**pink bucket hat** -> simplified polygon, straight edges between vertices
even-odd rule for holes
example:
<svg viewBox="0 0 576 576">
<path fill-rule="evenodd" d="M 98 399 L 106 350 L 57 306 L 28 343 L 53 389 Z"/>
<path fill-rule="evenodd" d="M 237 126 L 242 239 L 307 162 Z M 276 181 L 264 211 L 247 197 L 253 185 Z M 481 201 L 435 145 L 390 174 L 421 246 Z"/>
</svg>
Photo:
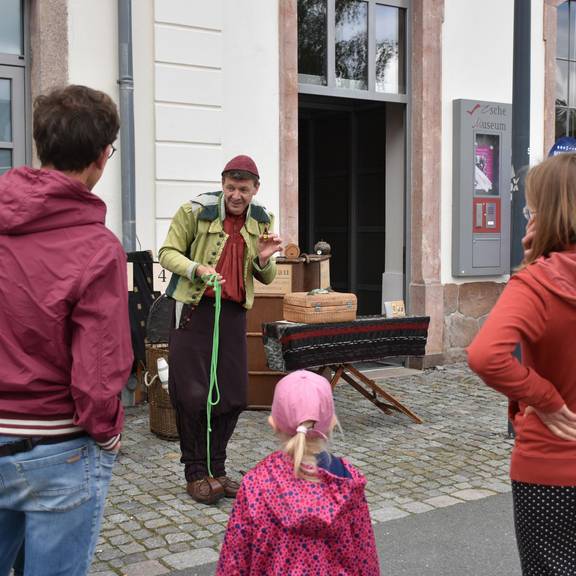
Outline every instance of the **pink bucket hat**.
<svg viewBox="0 0 576 576">
<path fill-rule="evenodd" d="M 271 412 L 272 417 L 279 431 L 292 436 L 299 432 L 298 428 L 302 423 L 310 420 L 315 422 L 314 427 L 307 430 L 307 434 L 317 434 L 327 439 L 334 415 L 334 406 L 331 386 L 325 378 L 315 373 L 304 370 L 298 370 L 287 375 L 278 382 L 275 389 Z"/>
</svg>

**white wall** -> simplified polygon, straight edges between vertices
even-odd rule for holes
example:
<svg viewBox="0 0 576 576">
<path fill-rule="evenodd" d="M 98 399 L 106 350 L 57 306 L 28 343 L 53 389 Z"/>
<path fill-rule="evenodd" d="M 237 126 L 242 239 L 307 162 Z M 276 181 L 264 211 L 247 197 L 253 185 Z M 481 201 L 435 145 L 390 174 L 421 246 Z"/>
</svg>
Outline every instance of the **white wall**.
<svg viewBox="0 0 576 576">
<path fill-rule="evenodd" d="M 155 246 L 156 213 L 155 202 L 155 146 L 154 69 L 154 0 L 132 0 L 134 96 L 135 148 L 135 162 L 136 168 L 135 181 L 136 203 L 136 232 L 140 247 L 145 250 L 154 250 Z"/>
<path fill-rule="evenodd" d="M 154 11 L 153 0 L 140 0 L 132 2 L 135 143 L 136 234 L 141 249 L 155 249 L 154 130 Z M 83 0 L 69 0 L 69 19 L 68 23 L 69 41 L 69 82 L 83 84 L 106 92 L 118 103 L 119 92 L 118 81 L 118 39 L 117 0 L 100 0 L 96 3 Z M 104 175 L 93 191 L 106 202 L 108 209 L 106 223 L 120 239 L 122 235 L 121 163 L 122 150 L 119 141 L 115 144 L 119 152 L 108 162 Z"/>
<path fill-rule="evenodd" d="M 68 5 L 69 18 L 68 23 L 69 45 L 69 83 L 82 84 L 106 92 L 118 103 L 117 4 L 116 0 L 100 0 L 96 2 L 87 2 L 83 0 L 69 0 Z M 106 223 L 120 239 L 122 234 L 120 156 L 121 150 L 108 162 L 104 175 L 93 191 L 106 202 L 108 209 Z"/>
<path fill-rule="evenodd" d="M 278 0 L 138 0 L 132 1 L 136 183 L 136 229 L 141 248 L 156 250 L 162 244 L 171 218 L 180 205 L 198 193 L 220 188 L 220 174 L 226 161 L 236 154 L 253 155 L 261 173 L 259 200 L 277 215 L 279 210 L 279 85 Z M 117 0 L 90 1 L 69 0 L 69 82 L 84 84 L 108 93 L 118 103 Z M 108 205 L 107 224 L 120 238 L 122 235 L 120 151 L 108 164 L 104 175 L 94 190 Z"/>
<path fill-rule="evenodd" d="M 445 0 L 445 17 L 443 29 L 442 94 L 442 167 L 441 228 L 441 283 L 463 282 L 462 278 L 452 278 L 452 178 L 453 140 L 452 103 L 454 99 L 473 99 L 512 103 L 513 25 L 514 0 L 484 0 L 480 3 L 476 0 Z M 492 280 L 500 278 L 467 278 L 465 281 Z"/>
<path fill-rule="evenodd" d="M 181 204 L 200 192 L 220 189 L 220 174 L 226 161 L 237 154 L 252 155 L 259 168 L 262 183 L 258 199 L 277 215 L 279 203 L 279 111 L 278 0 L 215 0 L 205 1 L 156 0 L 154 33 L 155 91 L 156 249 L 162 244 L 171 218 Z"/>
</svg>

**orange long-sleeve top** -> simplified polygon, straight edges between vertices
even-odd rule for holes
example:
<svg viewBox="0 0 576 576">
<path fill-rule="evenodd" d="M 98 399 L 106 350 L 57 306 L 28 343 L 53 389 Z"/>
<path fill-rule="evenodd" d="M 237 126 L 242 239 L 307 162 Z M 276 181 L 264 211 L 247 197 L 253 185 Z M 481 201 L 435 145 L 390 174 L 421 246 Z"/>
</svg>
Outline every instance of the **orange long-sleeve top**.
<svg viewBox="0 0 576 576">
<path fill-rule="evenodd" d="M 567 251 L 552 253 L 549 257 L 540 259 L 513 276 L 479 332 L 467 351 L 469 365 L 488 385 L 507 396 L 510 401 L 509 415 L 513 422 L 516 436 L 511 463 L 511 478 L 518 481 L 548 485 L 576 486 L 576 442 L 564 440 L 554 435 L 534 412 L 525 415 L 526 407 L 531 406 L 544 413 L 558 411 L 564 404 L 576 413 L 576 357 L 574 343 L 576 335 L 576 248 Z M 513 355 L 517 344 L 521 344 L 522 362 Z"/>
</svg>

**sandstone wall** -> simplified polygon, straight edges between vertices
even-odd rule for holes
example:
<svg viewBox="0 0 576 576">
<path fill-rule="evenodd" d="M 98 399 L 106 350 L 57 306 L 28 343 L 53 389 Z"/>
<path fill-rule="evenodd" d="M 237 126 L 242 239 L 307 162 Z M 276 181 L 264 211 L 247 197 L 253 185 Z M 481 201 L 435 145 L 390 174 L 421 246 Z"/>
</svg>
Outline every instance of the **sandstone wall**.
<svg viewBox="0 0 576 576">
<path fill-rule="evenodd" d="M 448 364 L 466 360 L 465 348 L 469 345 L 478 330 L 485 320 L 504 288 L 506 283 L 482 282 L 457 285 L 451 284 L 444 285 L 444 363 Z"/>
</svg>

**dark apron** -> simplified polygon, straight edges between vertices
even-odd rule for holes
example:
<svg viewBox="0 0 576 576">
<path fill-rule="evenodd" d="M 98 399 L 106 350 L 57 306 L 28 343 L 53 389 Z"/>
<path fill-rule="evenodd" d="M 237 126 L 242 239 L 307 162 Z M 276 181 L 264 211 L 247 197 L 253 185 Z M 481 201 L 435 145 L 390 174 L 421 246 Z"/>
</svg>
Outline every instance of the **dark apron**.
<svg viewBox="0 0 576 576">
<path fill-rule="evenodd" d="M 169 390 L 172 404 L 189 414 L 198 414 L 206 411 L 206 406 L 209 384 L 215 314 L 214 299 L 204 297 L 196 308 L 186 305 L 182 309 L 179 328 L 170 330 L 169 351 Z M 220 392 L 220 403 L 211 410 L 214 415 L 224 414 L 244 409 L 246 405 L 248 373 L 247 363 L 246 311 L 243 306 L 235 302 L 223 300 L 221 309 L 219 333 L 220 337 L 217 375 Z"/>
</svg>

